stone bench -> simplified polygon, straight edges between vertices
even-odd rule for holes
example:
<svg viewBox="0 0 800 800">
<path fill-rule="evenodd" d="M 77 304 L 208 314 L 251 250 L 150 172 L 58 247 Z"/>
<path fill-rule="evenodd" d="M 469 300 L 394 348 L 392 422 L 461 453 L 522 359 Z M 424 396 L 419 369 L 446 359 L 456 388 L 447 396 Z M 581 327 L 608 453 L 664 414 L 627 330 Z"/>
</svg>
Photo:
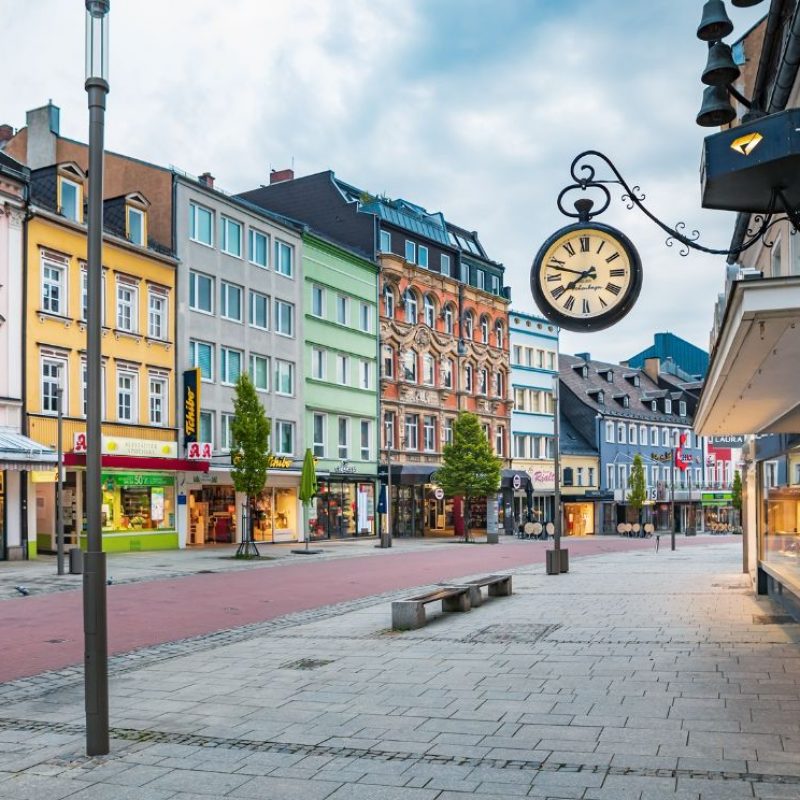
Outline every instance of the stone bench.
<svg viewBox="0 0 800 800">
<path fill-rule="evenodd" d="M 483 601 L 481 589 L 486 586 L 488 590 L 488 597 L 510 596 L 512 593 L 512 575 L 491 575 L 469 581 L 465 581 L 463 585 L 470 589 L 470 606 L 475 607 L 480 606 Z"/>
<path fill-rule="evenodd" d="M 426 618 L 424 606 L 429 603 L 441 601 L 443 612 L 462 612 L 469 611 L 471 607 L 470 600 L 471 588 L 466 586 L 447 587 L 422 595 L 398 601 L 392 602 L 392 627 L 396 630 L 411 630 L 423 627 L 426 623 Z"/>
</svg>

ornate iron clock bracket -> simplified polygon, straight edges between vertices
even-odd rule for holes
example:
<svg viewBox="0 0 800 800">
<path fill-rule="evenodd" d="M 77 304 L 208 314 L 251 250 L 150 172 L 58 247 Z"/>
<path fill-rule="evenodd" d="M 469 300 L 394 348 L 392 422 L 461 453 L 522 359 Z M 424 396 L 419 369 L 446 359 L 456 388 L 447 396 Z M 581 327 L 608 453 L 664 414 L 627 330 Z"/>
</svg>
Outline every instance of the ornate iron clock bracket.
<svg viewBox="0 0 800 800">
<path fill-rule="evenodd" d="M 731 249 L 712 248 L 699 244 L 700 232 L 695 229 L 688 231 L 686 223 L 679 221 L 674 227 L 670 227 L 649 210 L 644 204 L 646 196 L 638 185 L 630 186 L 613 163 L 604 153 L 594 150 L 581 151 L 573 160 L 569 171 L 574 182 L 562 189 L 557 198 L 558 209 L 566 216 L 586 222 L 604 212 L 610 206 L 611 196 L 608 186 L 616 183 L 624 189 L 621 198 L 629 210 L 636 207 L 667 234 L 665 244 L 671 248 L 676 241 L 680 244 L 680 255 L 686 257 L 692 249 L 714 255 L 728 256 L 740 254 L 761 240 L 766 247 L 773 247 L 774 241 L 768 238 L 767 233 L 776 224 L 788 220 L 792 227 L 792 236 L 800 230 L 800 210 L 791 208 L 782 190 L 774 189 L 766 213 L 753 214 L 745 239 L 739 247 Z M 574 191 L 586 192 L 590 190 L 597 190 L 601 193 L 602 201 L 598 209 L 593 211 L 594 201 L 583 196 L 574 202 L 575 211 L 568 210 L 563 202 L 566 195 Z M 600 161 L 612 172 L 614 178 L 596 178 L 596 167 L 592 160 Z"/>
</svg>

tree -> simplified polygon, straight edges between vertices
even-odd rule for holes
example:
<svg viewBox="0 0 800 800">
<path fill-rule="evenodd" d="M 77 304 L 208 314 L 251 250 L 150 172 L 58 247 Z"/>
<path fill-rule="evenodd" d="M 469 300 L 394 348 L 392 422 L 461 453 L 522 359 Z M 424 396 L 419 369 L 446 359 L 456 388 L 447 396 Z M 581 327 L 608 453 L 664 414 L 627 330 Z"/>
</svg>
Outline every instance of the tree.
<svg viewBox="0 0 800 800">
<path fill-rule="evenodd" d="M 443 448 L 443 466 L 437 471 L 435 479 L 447 495 L 462 497 L 464 506 L 465 541 L 469 541 L 470 517 L 471 500 L 495 494 L 499 490 L 501 462 L 493 453 L 489 441 L 481 428 L 477 415 L 467 412 L 461 412 L 453 424 L 453 441 Z"/>
<path fill-rule="evenodd" d="M 741 525 L 742 493 L 742 481 L 740 472 L 737 469 L 734 473 L 731 494 L 731 504 L 737 513 L 737 525 Z"/>
<path fill-rule="evenodd" d="M 248 530 L 243 532 L 243 540 L 237 551 L 237 555 L 250 556 L 252 547 L 255 555 L 259 555 L 252 536 L 255 517 L 255 502 L 258 495 L 263 491 L 266 481 L 269 462 L 269 446 L 270 422 L 258 397 L 254 386 L 247 373 L 241 373 L 237 381 L 234 403 L 235 414 L 230 426 L 232 467 L 231 475 L 236 491 L 247 494 L 248 514 Z"/>
<path fill-rule="evenodd" d="M 636 510 L 638 522 L 641 522 L 641 509 L 646 499 L 646 481 L 642 457 L 637 453 L 634 457 L 630 475 L 629 484 L 628 502 L 632 509 Z"/>
</svg>

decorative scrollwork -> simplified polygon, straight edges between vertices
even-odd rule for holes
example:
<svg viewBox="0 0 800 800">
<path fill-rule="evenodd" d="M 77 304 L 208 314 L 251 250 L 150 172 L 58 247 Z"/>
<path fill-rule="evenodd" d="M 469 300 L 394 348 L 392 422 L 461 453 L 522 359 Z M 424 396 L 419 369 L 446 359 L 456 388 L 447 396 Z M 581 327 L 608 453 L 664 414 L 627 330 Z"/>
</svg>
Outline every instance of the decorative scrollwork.
<svg viewBox="0 0 800 800">
<path fill-rule="evenodd" d="M 565 216 L 586 221 L 604 212 L 610 206 L 611 194 L 607 185 L 616 184 L 623 188 L 621 199 L 629 211 L 636 207 L 667 234 L 665 245 L 671 248 L 676 241 L 681 245 L 679 252 L 684 257 L 694 250 L 714 255 L 737 256 L 760 241 L 767 247 L 773 247 L 774 241 L 765 236 L 775 224 L 788 220 L 792 227 L 792 236 L 800 229 L 800 210 L 791 208 L 781 189 L 774 190 L 766 212 L 751 217 L 751 226 L 747 230 L 745 239 L 740 246 L 731 249 L 711 248 L 700 244 L 700 231 L 696 229 L 687 230 L 686 222 L 678 221 L 673 228 L 664 223 L 644 205 L 646 196 L 639 185 L 630 186 L 610 159 L 600 151 L 588 150 L 577 155 L 571 163 L 570 172 L 573 182 L 560 191 L 556 205 Z M 574 203 L 576 211 L 567 211 L 562 200 L 568 193 L 576 191 L 585 192 L 596 189 L 603 197 L 603 201 L 595 211 L 592 204 L 585 200 Z M 613 173 L 613 178 L 599 178 L 595 161 L 598 161 Z"/>
</svg>

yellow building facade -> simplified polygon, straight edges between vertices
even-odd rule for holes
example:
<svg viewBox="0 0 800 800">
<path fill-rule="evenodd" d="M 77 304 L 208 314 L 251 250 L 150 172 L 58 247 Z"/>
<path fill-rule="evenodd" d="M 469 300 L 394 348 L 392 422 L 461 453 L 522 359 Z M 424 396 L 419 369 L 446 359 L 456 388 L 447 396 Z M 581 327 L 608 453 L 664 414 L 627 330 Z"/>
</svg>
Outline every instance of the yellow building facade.
<svg viewBox="0 0 800 800">
<path fill-rule="evenodd" d="M 581 536 L 592 535 L 597 532 L 597 524 L 595 510 L 596 503 L 594 498 L 598 496 L 600 474 L 598 457 L 593 455 L 568 454 L 564 453 L 560 460 L 562 504 L 563 508 L 563 530 L 566 535 Z"/>
<path fill-rule="evenodd" d="M 147 199 L 137 192 L 104 202 L 102 355 L 103 359 L 103 537 L 105 550 L 159 549 L 177 547 L 175 475 L 179 465 L 176 435 L 176 259 L 147 247 Z M 31 210 L 27 231 L 25 298 L 25 404 L 28 436 L 55 449 L 57 442 L 59 397 L 62 405 L 62 436 L 66 472 L 62 497 L 67 545 L 80 545 L 84 529 L 83 498 L 85 491 L 86 412 L 87 230 L 82 217 L 87 178 L 76 164 L 46 166 L 32 173 Z M 39 476 L 36 495 L 37 544 L 40 550 L 55 550 L 55 477 Z"/>
</svg>

